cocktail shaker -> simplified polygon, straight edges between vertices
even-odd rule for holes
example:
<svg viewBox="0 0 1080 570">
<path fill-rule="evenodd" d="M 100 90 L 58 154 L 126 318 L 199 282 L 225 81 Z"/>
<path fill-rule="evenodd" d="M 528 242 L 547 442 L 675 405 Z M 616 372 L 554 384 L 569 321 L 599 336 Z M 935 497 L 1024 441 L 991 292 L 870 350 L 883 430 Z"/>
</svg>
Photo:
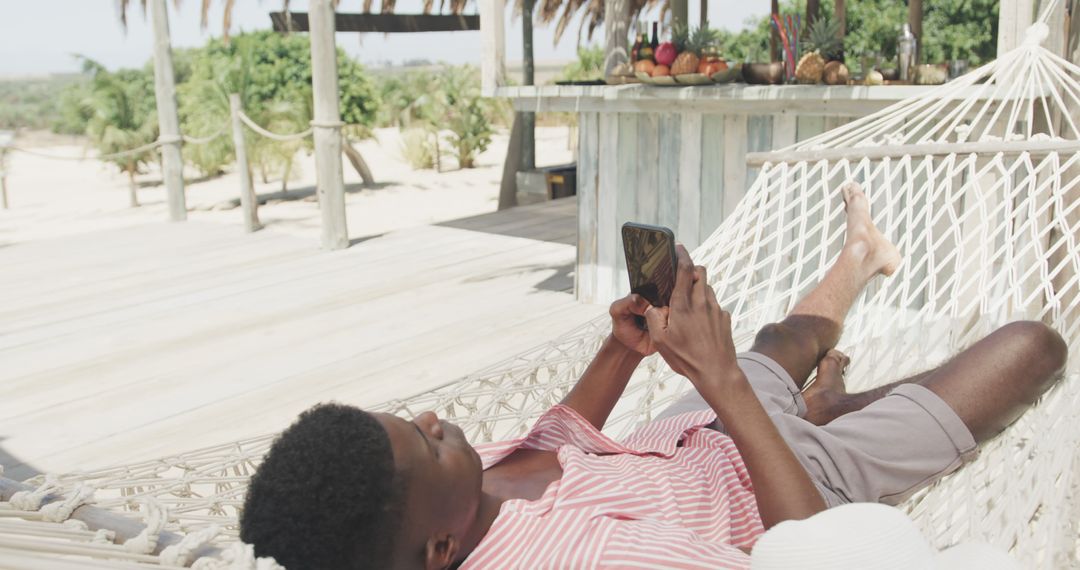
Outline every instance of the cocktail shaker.
<svg viewBox="0 0 1080 570">
<path fill-rule="evenodd" d="M 905 23 L 897 43 L 897 50 L 899 74 L 899 80 L 908 81 L 912 80 L 914 72 L 914 68 L 917 62 L 918 41 L 912 32 L 909 24 Z"/>
</svg>

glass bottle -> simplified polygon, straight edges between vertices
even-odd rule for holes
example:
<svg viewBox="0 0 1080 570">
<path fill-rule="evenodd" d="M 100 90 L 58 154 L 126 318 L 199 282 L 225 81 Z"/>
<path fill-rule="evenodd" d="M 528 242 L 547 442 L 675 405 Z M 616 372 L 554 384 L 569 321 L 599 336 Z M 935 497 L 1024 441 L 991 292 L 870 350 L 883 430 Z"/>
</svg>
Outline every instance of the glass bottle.
<svg viewBox="0 0 1080 570">
<path fill-rule="evenodd" d="M 658 22 L 654 21 L 652 24 L 652 38 L 650 44 L 654 53 L 660 43 L 659 39 L 658 26 Z"/>
<path fill-rule="evenodd" d="M 635 41 L 631 49 L 630 56 L 631 62 L 635 62 L 639 60 L 640 56 L 639 53 L 643 43 L 644 43 L 644 38 L 645 24 L 639 21 L 638 30 Z"/>
</svg>

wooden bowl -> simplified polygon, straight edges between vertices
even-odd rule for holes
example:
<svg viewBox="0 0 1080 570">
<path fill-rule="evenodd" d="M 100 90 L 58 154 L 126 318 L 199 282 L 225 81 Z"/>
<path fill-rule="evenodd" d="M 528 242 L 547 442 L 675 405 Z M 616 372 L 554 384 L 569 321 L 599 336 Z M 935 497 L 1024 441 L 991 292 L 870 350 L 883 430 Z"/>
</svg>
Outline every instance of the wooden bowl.
<svg viewBox="0 0 1080 570">
<path fill-rule="evenodd" d="M 747 63 L 742 68 L 742 74 L 745 81 L 750 84 L 756 84 L 763 85 L 770 84 L 774 85 L 783 83 L 784 79 L 784 65 L 781 61 L 771 63 Z"/>
</svg>

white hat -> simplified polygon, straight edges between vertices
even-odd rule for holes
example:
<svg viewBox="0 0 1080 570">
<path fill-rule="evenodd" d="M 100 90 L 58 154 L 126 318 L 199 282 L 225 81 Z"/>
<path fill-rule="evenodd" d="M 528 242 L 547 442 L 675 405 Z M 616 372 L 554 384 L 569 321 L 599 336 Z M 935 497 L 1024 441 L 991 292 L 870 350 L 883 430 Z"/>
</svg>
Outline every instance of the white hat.
<svg viewBox="0 0 1080 570">
<path fill-rule="evenodd" d="M 752 550 L 751 570 L 797 569 L 816 570 L 872 569 L 879 570 L 1020 570 L 1020 566 L 1002 551 L 984 543 L 965 543 L 940 552 L 936 551 L 907 516 L 897 509 L 875 503 L 854 503 L 826 510 L 802 521 L 786 521 L 775 526 L 761 537 Z"/>
</svg>

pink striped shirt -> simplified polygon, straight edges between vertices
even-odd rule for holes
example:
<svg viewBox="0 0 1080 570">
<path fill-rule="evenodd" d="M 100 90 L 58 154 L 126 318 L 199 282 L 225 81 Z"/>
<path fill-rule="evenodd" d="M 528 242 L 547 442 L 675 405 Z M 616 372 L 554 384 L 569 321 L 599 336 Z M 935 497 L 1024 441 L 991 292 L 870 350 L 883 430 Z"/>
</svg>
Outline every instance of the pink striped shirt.
<svg viewBox="0 0 1080 570">
<path fill-rule="evenodd" d="M 692 412 L 646 424 L 620 443 L 608 438 L 572 409 L 558 404 L 539 419 L 528 435 L 520 439 L 476 446 L 486 470 L 519 448 L 556 451 L 563 470 L 562 478 L 549 485 L 540 499 L 530 501 L 522 499 L 506 501 L 485 537 L 461 566 L 461 570 L 528 568 L 588 569 L 619 568 L 710 569 L 748 569 L 750 557 L 737 547 L 750 548 L 763 531 L 748 472 L 730 437 L 705 427 L 716 418 L 711 411 Z"/>
</svg>

